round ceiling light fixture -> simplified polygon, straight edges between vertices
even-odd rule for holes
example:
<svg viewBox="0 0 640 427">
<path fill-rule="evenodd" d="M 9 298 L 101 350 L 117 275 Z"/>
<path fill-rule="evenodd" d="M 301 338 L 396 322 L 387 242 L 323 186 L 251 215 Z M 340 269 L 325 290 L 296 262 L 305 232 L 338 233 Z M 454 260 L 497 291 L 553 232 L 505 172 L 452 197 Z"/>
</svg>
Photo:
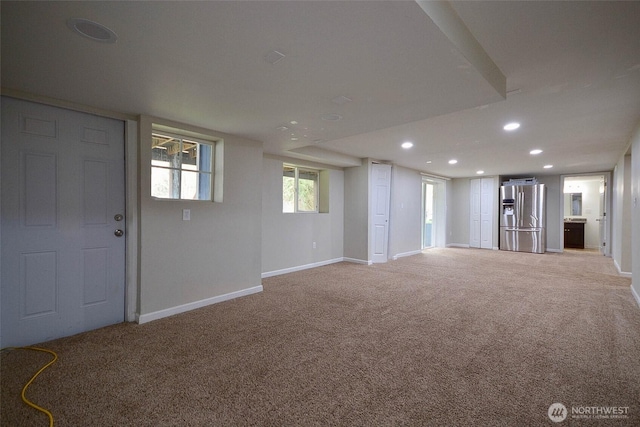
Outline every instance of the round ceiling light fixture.
<svg viewBox="0 0 640 427">
<path fill-rule="evenodd" d="M 408 149 L 412 147 L 413 147 L 413 143 L 409 141 L 406 141 L 402 143 L 401 146 L 403 149 Z"/>
<path fill-rule="evenodd" d="M 456 159 L 452 159 L 447 162 L 452 165 L 457 163 L 458 161 Z"/>
<path fill-rule="evenodd" d="M 82 18 L 72 18 L 67 21 L 67 25 L 70 29 L 79 34 L 94 41 L 105 43 L 115 43 L 117 40 L 117 35 L 112 30 L 101 24 Z"/>
<path fill-rule="evenodd" d="M 520 127 L 520 123 L 514 122 L 512 122 L 507 124 L 502 128 L 507 131 L 512 131 L 517 129 Z"/>
<path fill-rule="evenodd" d="M 476 174 L 481 175 L 485 173 L 483 170 L 478 170 L 476 173 Z"/>
<path fill-rule="evenodd" d="M 533 149 L 535 150 L 531 150 L 530 153 L 532 155 L 537 155 L 542 153 L 544 151 L 540 149 Z"/>
<path fill-rule="evenodd" d="M 549 169 L 553 167 L 553 165 L 549 165 L 551 164 L 543 166 L 544 169 Z"/>
</svg>

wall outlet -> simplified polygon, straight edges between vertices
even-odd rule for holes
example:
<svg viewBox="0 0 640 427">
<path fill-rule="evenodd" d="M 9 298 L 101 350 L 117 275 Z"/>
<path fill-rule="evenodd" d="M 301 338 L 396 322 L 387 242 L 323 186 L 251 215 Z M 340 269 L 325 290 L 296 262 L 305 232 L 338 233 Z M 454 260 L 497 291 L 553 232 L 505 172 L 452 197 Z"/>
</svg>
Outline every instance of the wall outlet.
<svg viewBox="0 0 640 427">
<path fill-rule="evenodd" d="M 312 248 L 315 249 L 316 249 L 316 244 L 315 240 L 312 244 Z"/>
<path fill-rule="evenodd" d="M 183 221 L 190 221 L 191 217 L 190 209 L 183 209 L 182 213 L 182 217 Z"/>
</svg>

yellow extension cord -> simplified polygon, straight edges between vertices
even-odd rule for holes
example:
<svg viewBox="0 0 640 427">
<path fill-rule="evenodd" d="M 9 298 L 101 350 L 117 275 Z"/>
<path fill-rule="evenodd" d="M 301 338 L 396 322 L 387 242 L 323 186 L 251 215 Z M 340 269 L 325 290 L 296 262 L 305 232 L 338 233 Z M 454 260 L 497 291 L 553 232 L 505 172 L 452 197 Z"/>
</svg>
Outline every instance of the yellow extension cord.
<svg viewBox="0 0 640 427">
<path fill-rule="evenodd" d="M 24 403 L 37 410 L 44 413 L 48 416 L 49 420 L 49 426 L 53 427 L 54 423 L 53 415 L 47 410 L 37 405 L 30 401 L 26 397 L 26 390 L 37 377 L 41 373 L 50 366 L 57 361 L 58 357 L 54 351 L 42 348 L 34 347 L 15 347 L 13 348 L 8 348 L 5 350 L 21 350 L 19 349 L 37 351 L 49 353 L 53 356 L 53 359 L 50 361 L 34 374 L 28 382 L 24 386 L 21 393 L 21 397 Z"/>
</svg>

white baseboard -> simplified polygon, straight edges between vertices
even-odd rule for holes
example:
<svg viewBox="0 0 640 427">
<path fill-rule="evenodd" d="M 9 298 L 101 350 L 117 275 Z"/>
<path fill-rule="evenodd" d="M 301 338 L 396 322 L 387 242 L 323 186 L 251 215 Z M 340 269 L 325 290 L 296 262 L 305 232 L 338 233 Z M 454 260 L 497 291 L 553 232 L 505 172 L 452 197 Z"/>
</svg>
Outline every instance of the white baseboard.
<svg viewBox="0 0 640 427">
<path fill-rule="evenodd" d="M 352 258 L 345 257 L 344 256 L 343 261 L 348 262 L 367 265 L 372 265 L 373 263 L 373 261 L 369 260 L 363 260 Z"/>
<path fill-rule="evenodd" d="M 640 296 L 635 290 L 632 284 L 631 286 L 631 290 L 632 294 L 634 297 L 639 307 L 640 307 Z"/>
<path fill-rule="evenodd" d="M 628 277 L 630 278 L 632 277 L 632 273 L 630 272 L 623 272 L 615 259 L 613 259 L 614 263 L 619 275 L 624 277 Z"/>
<path fill-rule="evenodd" d="M 141 324 L 189 311 L 236 298 L 249 295 L 263 291 L 263 286 L 261 285 L 249 288 L 214 297 L 185 304 L 174 307 L 145 314 L 136 314 L 136 319 L 137 323 Z"/>
<path fill-rule="evenodd" d="M 499 250 L 499 247 L 492 247 L 492 250 L 497 250 L 495 251 Z"/>
<path fill-rule="evenodd" d="M 262 273 L 261 277 L 265 278 L 285 274 L 289 273 L 308 269 L 322 266 L 340 262 L 344 261 L 346 259 L 342 258 L 337 258 L 304 265 L 298 266 L 277 270 Z"/>
<path fill-rule="evenodd" d="M 413 251 L 401 253 L 395 255 L 391 258 L 392 260 L 396 260 L 399 258 L 416 255 L 422 253 L 422 250 L 415 250 L 417 251 Z"/>
<path fill-rule="evenodd" d="M 562 249 L 548 248 L 547 247 L 546 252 L 558 253 L 562 253 L 563 251 Z"/>
<path fill-rule="evenodd" d="M 465 248 L 470 248 L 470 245 L 468 244 L 463 244 L 453 243 L 449 243 L 451 244 L 447 244 L 446 247 L 450 247 Z"/>
</svg>

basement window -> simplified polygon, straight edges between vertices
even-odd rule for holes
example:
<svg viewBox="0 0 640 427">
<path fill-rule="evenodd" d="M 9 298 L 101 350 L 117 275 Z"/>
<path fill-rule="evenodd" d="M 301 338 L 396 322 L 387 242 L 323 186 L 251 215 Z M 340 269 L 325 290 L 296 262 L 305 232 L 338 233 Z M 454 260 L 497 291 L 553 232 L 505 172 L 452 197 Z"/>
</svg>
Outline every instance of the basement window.
<svg viewBox="0 0 640 427">
<path fill-rule="evenodd" d="M 319 193 L 320 171 L 285 164 L 283 167 L 283 213 L 315 213 L 319 212 Z"/>
<path fill-rule="evenodd" d="M 205 200 L 209 201 L 213 200 L 212 187 L 213 189 L 214 162 L 215 142 L 196 139 L 166 132 L 152 132 L 151 186 L 151 196 L 160 199 Z"/>
</svg>

